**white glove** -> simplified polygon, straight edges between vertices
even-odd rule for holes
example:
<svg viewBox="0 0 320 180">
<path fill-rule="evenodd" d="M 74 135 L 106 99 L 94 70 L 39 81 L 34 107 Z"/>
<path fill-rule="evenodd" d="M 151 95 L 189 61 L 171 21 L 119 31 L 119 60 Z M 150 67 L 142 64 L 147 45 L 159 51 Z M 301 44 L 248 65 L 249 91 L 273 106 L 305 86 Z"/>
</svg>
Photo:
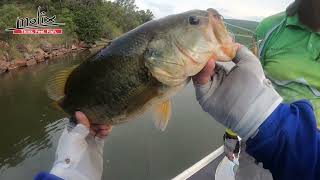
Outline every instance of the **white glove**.
<svg viewBox="0 0 320 180">
<path fill-rule="evenodd" d="M 50 173 L 62 178 L 66 180 L 100 180 L 102 176 L 103 168 L 103 154 L 104 140 L 98 137 L 94 137 L 91 135 L 89 135 L 89 129 L 82 124 L 78 124 L 73 128 L 65 128 L 59 140 L 58 146 L 57 148 L 55 161 L 52 169 Z"/>
<path fill-rule="evenodd" d="M 197 99 L 204 111 L 208 112 L 213 118 L 236 133 L 245 140 L 252 136 L 266 119 L 276 108 L 282 101 L 282 99 L 274 89 L 270 81 L 265 76 L 261 65 L 258 59 L 245 47 L 241 47 L 238 51 L 234 61 L 237 64 L 228 72 L 221 66 L 216 66 L 213 78 L 204 85 L 199 85 L 194 81 Z"/>
</svg>

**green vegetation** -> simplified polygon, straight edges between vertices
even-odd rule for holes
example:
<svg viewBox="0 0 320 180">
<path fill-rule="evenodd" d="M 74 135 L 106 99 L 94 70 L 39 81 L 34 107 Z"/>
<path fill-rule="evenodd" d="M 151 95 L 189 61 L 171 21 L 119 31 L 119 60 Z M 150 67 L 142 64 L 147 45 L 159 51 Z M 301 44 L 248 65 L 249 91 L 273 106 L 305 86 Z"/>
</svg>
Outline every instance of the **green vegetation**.
<svg viewBox="0 0 320 180">
<path fill-rule="evenodd" d="M 256 29 L 259 23 L 255 21 L 242 20 L 236 19 L 226 19 L 225 21 L 231 24 L 238 26 L 243 27 L 252 31 L 255 32 Z"/>
<path fill-rule="evenodd" d="M 226 19 L 225 21 L 227 24 L 228 22 L 227 27 L 229 31 L 230 32 L 234 34 L 237 42 L 239 42 L 247 46 L 251 49 L 253 48 L 255 44 L 254 33 L 258 25 L 258 22 L 252 21 L 243 20 L 231 19 Z M 242 27 L 240 28 L 235 27 L 235 26 Z M 228 25 L 228 24 L 232 24 L 231 25 Z"/>
<path fill-rule="evenodd" d="M 92 42 L 100 37 L 113 38 L 122 33 L 130 30 L 143 23 L 152 19 L 154 14 L 149 10 L 139 10 L 135 4 L 135 0 L 118 0 L 111 2 L 112 1 L 96 0 L 33 0 L 29 1 L 23 0 L 17 0 L 15 1 L 4 1 L 0 3 L 0 30 L 4 30 L 5 28 L 14 26 L 16 18 L 17 16 L 23 17 L 27 15 L 34 16 L 37 8 L 39 6 L 46 10 L 48 15 L 56 15 L 58 21 L 66 22 L 66 27 L 64 27 L 68 35 L 74 36 L 75 34 L 81 40 L 88 42 Z"/>
<path fill-rule="evenodd" d="M 0 10 L 0 15 L 1 13 L 0 20 L 0 29 L 4 29 L 8 27 L 11 27 L 16 24 L 15 23 L 14 21 L 17 17 L 21 15 L 20 9 L 15 6 L 11 4 L 7 4 L 9 5 L 3 5 Z"/>
<path fill-rule="evenodd" d="M 97 0 L 2 0 L 0 3 L 0 41 L 6 41 L 11 47 L 5 51 L 10 54 L 12 60 L 23 57 L 14 47 L 18 44 L 23 44 L 31 47 L 30 49 L 38 48 L 41 43 L 48 42 L 54 45 L 70 48 L 72 44 L 82 41 L 90 44 L 101 38 L 112 39 L 152 19 L 154 14 L 149 10 L 139 10 L 135 4 L 135 0 L 117 0 L 113 1 Z M 6 27 L 7 28 L 15 27 L 15 22 L 17 17 L 35 17 L 38 5 L 44 10 L 45 10 L 48 17 L 56 15 L 56 22 L 62 22 L 66 24 L 65 26 L 61 26 L 63 33 L 62 35 L 24 35 L 16 36 L 9 32 L 5 32 Z M 0 48 L 0 56 L 2 55 L 4 50 Z"/>
<path fill-rule="evenodd" d="M 9 54 L 11 60 L 14 59 L 24 58 L 24 55 L 17 50 L 15 46 L 22 44 L 31 50 L 36 49 L 42 44 L 49 43 L 56 47 L 60 47 L 71 48 L 72 45 L 83 41 L 90 44 L 101 38 L 109 39 L 113 39 L 130 30 L 152 19 L 154 14 L 149 10 L 139 10 L 136 5 L 134 0 L 117 0 L 113 1 L 99 0 L 0 0 L 0 41 L 6 41 L 10 47 L 6 49 L 0 48 L 0 60 L 3 55 Z M 22 35 L 18 36 L 14 35 L 10 32 L 5 32 L 5 28 L 15 27 L 15 22 L 17 17 L 36 17 L 37 6 L 41 6 L 48 16 L 56 15 L 56 22 L 65 22 L 65 26 L 61 26 L 64 33 L 61 35 Z M 258 22 L 228 19 L 225 21 L 231 24 L 249 29 L 254 32 Z M 239 35 L 251 36 L 254 34 L 238 28 L 227 26 L 230 32 Z M 241 36 L 236 36 L 236 40 L 250 47 L 253 43 L 252 38 Z"/>
</svg>

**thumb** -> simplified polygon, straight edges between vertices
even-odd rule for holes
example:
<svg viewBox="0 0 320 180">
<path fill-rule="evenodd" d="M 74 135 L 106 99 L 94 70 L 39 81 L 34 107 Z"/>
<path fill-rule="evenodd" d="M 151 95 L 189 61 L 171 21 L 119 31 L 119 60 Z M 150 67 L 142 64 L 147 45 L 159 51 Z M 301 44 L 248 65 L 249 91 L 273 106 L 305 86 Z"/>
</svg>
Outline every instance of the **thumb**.
<svg viewBox="0 0 320 180">
<path fill-rule="evenodd" d="M 215 67 L 215 60 L 209 60 L 206 65 L 199 73 L 192 77 L 193 82 L 196 84 L 200 85 L 204 85 L 209 82 L 209 79 L 210 81 L 212 75 L 213 75 Z"/>
<path fill-rule="evenodd" d="M 77 118 L 77 123 L 79 123 L 83 125 L 89 129 L 90 128 L 90 124 L 89 120 L 84 113 L 80 112 L 81 111 L 76 111 L 75 114 L 76 120 Z"/>
</svg>

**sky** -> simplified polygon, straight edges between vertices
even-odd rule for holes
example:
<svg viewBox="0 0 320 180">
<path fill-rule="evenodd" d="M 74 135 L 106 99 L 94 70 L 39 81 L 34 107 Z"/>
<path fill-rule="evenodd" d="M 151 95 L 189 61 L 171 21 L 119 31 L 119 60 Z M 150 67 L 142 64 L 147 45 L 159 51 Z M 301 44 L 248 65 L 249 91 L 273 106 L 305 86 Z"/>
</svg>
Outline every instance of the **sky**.
<svg viewBox="0 0 320 180">
<path fill-rule="evenodd" d="M 136 0 L 136 3 L 139 9 L 150 9 L 154 14 L 156 18 L 159 18 L 171 14 L 187 11 L 193 9 L 200 9 L 205 10 L 209 8 L 213 8 L 219 11 L 225 18 L 244 19 L 248 20 L 261 21 L 265 17 L 272 15 L 285 10 L 288 5 L 295 0 Z"/>
</svg>

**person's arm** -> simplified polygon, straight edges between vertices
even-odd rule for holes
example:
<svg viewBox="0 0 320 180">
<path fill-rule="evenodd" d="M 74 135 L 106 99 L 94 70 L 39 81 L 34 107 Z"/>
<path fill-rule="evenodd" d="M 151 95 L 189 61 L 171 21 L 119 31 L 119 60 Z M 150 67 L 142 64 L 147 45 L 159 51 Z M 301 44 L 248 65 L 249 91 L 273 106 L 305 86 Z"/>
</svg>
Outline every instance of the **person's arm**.
<svg viewBox="0 0 320 180">
<path fill-rule="evenodd" d="M 203 110 L 207 112 L 216 120 L 239 135 L 241 138 L 246 140 L 256 132 L 258 128 L 265 120 L 276 108 L 282 101 L 282 99 L 279 94 L 275 91 L 270 81 L 265 76 L 262 69 L 261 64 L 256 56 L 253 55 L 251 51 L 246 48 L 241 46 L 237 52 L 236 57 L 233 61 L 237 64 L 228 72 L 220 65 L 214 65 L 214 61 L 209 61 L 206 67 L 197 75 L 192 78 L 195 86 L 196 97 Z"/>
<path fill-rule="evenodd" d="M 264 164 L 266 168 L 270 169 L 273 174 L 275 180 L 284 179 L 301 179 L 301 177 L 312 177 L 320 180 L 319 157 L 319 150 L 320 142 L 318 133 L 312 108 L 309 104 L 300 102 L 289 105 L 281 104 L 282 99 L 272 86 L 270 81 L 266 79 L 259 61 L 247 48 L 243 47 L 238 50 L 237 55 L 234 61 L 236 65 L 230 72 L 226 72 L 222 67 L 215 67 L 211 62 L 197 75 L 193 79 L 195 87 L 197 99 L 203 110 L 207 112 L 216 120 L 239 135 L 243 139 L 248 141 L 247 145 L 248 153 Z M 268 138 L 264 138 L 265 134 L 271 135 Z M 293 172 L 297 168 L 301 170 Z M 312 163 L 307 165 L 308 162 Z"/>
<path fill-rule="evenodd" d="M 320 134 L 316 124 L 316 120 L 312 106 L 308 101 L 302 100 L 303 101 L 298 101 L 291 104 L 281 104 L 268 118 L 259 128 L 259 132 L 255 137 L 251 138 L 247 141 L 246 151 L 258 161 L 263 162 L 264 168 L 269 169 L 271 172 L 275 180 L 281 180 L 288 179 L 292 180 L 297 179 L 304 179 L 313 180 L 320 179 Z"/>
<path fill-rule="evenodd" d="M 69 121 L 68 127 L 66 127 L 61 136 L 59 140 L 58 145 L 56 152 L 56 156 L 55 161 L 53 167 L 49 173 L 43 172 L 39 173 L 35 178 L 37 180 L 53 180 L 57 179 L 74 180 L 100 180 L 102 176 L 103 166 L 103 153 L 104 139 L 111 131 L 111 125 L 91 125 L 89 121 L 85 115 L 80 112 L 76 112 L 75 117 L 77 120 L 77 125 L 73 125 Z"/>
</svg>

